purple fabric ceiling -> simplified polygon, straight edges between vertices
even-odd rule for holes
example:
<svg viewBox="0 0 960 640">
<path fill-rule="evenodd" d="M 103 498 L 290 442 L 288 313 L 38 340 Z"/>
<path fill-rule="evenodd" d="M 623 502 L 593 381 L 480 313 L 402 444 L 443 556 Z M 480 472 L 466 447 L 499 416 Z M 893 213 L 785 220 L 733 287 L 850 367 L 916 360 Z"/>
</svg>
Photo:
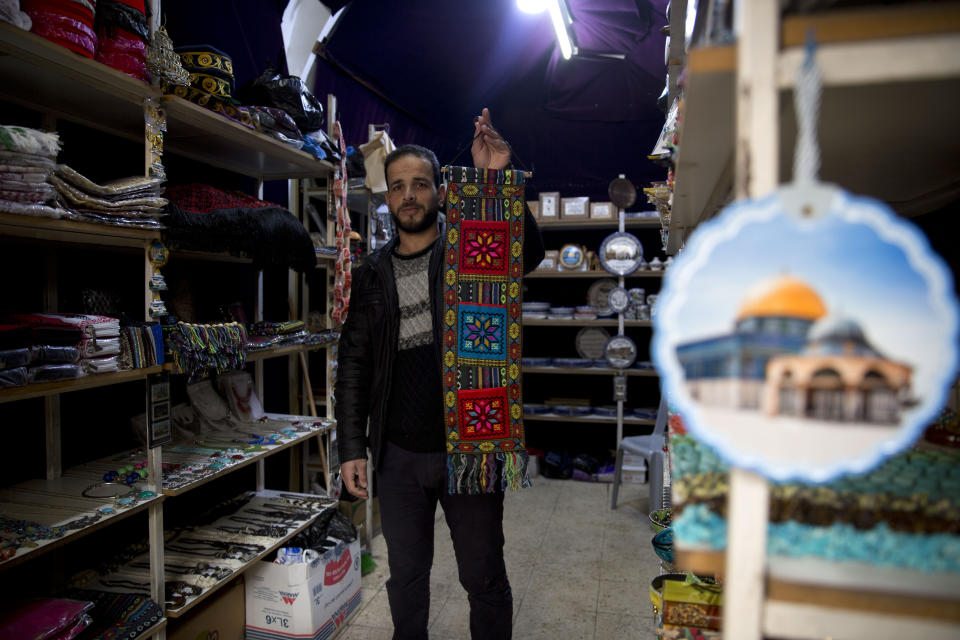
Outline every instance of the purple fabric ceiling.
<svg viewBox="0 0 960 640">
<path fill-rule="evenodd" d="M 472 137 L 472 117 L 488 106 L 496 124 L 513 146 L 516 159 L 535 173 L 533 189 L 605 199 L 608 182 L 622 172 L 639 187 L 665 177 L 665 170 L 646 159 L 660 132 L 665 115 L 655 105 L 665 83 L 663 24 L 666 0 L 569 0 L 577 46 L 589 53 L 623 53 L 627 59 L 615 62 L 591 56 L 562 60 L 547 13 L 530 16 L 517 10 L 515 0 L 452 1 L 406 0 L 352 0 L 326 44 L 325 61 L 320 60 L 315 92 L 321 99 L 328 93 L 336 94 L 348 143 L 358 145 L 367 140 L 367 123 L 391 123 L 390 135 L 397 144 L 415 142 L 435 149 L 442 164 L 451 162 Z M 470 164 L 468 149 L 456 162 Z"/>
</svg>

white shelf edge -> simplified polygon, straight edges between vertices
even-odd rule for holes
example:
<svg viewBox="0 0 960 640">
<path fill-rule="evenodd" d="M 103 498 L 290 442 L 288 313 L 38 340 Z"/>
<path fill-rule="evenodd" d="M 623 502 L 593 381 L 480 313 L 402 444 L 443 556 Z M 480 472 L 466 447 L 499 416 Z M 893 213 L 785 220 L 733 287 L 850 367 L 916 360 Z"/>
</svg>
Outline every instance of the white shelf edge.
<svg viewBox="0 0 960 640">
<path fill-rule="evenodd" d="M 960 34 L 937 34 L 912 38 L 896 38 L 820 45 L 816 52 L 816 60 L 819 65 L 824 86 L 847 86 L 894 82 L 909 82 L 953 79 L 960 78 Z M 790 89 L 794 86 L 797 69 L 802 65 L 806 55 L 806 47 L 792 47 L 781 52 L 778 60 L 776 76 L 778 89 Z"/>
</svg>

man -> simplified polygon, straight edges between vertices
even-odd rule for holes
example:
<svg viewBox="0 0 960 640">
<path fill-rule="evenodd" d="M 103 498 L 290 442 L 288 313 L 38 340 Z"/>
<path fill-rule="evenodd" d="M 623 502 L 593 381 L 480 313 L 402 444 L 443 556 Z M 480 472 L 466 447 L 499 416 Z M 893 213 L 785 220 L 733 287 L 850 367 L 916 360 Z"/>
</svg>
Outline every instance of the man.
<svg viewBox="0 0 960 640">
<path fill-rule="evenodd" d="M 445 195 L 438 162 L 433 152 L 415 145 L 404 145 L 386 157 L 387 204 L 397 228 L 397 236 L 373 254 L 354 272 L 351 308 L 340 336 L 336 396 L 337 434 L 342 477 L 347 491 L 360 498 L 368 498 L 366 455 L 369 446 L 377 473 L 383 532 L 388 549 L 390 577 L 386 585 L 394 626 L 394 640 L 427 639 L 430 573 L 433 557 L 434 514 L 439 500 L 451 531 L 461 582 L 469 596 L 472 640 L 511 638 L 512 626 L 512 597 L 503 558 L 503 492 L 479 495 L 448 495 L 442 393 L 440 329 L 443 310 L 443 244 L 437 216 Z M 510 147 L 493 128 L 488 109 L 475 119 L 475 137 L 471 150 L 476 168 L 505 169 L 510 161 Z M 528 209 L 525 217 L 524 266 L 528 272 L 541 263 L 544 253 L 539 231 Z"/>
</svg>

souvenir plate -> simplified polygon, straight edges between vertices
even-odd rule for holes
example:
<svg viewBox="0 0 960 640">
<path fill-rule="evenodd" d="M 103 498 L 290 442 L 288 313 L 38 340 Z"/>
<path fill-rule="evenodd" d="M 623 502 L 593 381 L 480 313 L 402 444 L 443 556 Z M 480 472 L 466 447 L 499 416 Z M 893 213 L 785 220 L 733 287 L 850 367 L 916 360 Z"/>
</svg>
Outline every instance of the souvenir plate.
<svg viewBox="0 0 960 640">
<path fill-rule="evenodd" d="M 637 270 L 643 257 L 643 251 L 641 243 L 633 234 L 626 232 L 616 232 L 606 237 L 601 245 L 598 255 L 601 264 L 606 271 L 618 276 L 626 276 Z"/>
<path fill-rule="evenodd" d="M 595 360 L 603 357 L 605 345 L 611 336 L 606 329 L 598 327 L 585 327 L 578 332 L 576 339 L 576 346 L 578 354 L 583 358 Z"/>
<path fill-rule="evenodd" d="M 583 265 L 585 257 L 583 249 L 580 245 L 572 244 L 567 244 L 562 247 L 560 251 L 559 266 L 564 269 L 578 269 Z"/>
<path fill-rule="evenodd" d="M 587 295 L 588 303 L 592 306 L 596 308 L 598 315 L 608 315 L 612 312 L 609 306 L 608 298 L 609 292 L 618 286 L 616 280 L 607 278 L 594 281 L 590 286 Z"/>
<path fill-rule="evenodd" d="M 653 354 L 665 391 L 677 405 L 692 435 L 712 448 L 731 465 L 749 469 L 777 481 L 828 482 L 847 473 L 864 473 L 915 442 L 944 405 L 958 367 L 958 309 L 951 272 L 915 225 L 895 215 L 885 204 L 823 185 L 786 186 L 761 200 L 735 203 L 699 229 L 665 275 L 654 316 Z"/>
<path fill-rule="evenodd" d="M 632 339 L 624 335 L 617 335 L 610 338 L 607 342 L 604 349 L 604 355 L 609 366 L 615 369 L 625 369 L 631 367 L 635 361 L 637 356 L 637 351 L 636 346 Z"/>
<path fill-rule="evenodd" d="M 624 287 L 617 287 L 610 291 L 608 298 L 609 308 L 615 313 L 621 313 L 629 307 L 631 300 L 630 295 Z"/>
</svg>

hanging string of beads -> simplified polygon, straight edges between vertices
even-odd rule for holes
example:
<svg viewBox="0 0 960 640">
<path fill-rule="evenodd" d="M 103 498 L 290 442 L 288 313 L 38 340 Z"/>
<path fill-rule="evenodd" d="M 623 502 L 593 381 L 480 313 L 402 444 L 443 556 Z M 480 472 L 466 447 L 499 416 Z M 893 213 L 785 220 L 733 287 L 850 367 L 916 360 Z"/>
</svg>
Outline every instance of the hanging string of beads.
<svg viewBox="0 0 960 640">
<path fill-rule="evenodd" d="M 168 359 L 172 363 L 176 373 L 186 373 L 199 377 L 212 373 L 221 374 L 229 370 L 238 370 L 244 367 L 246 360 L 246 349 L 247 335 L 244 327 L 241 323 L 218 324 L 213 325 L 178 322 L 177 325 L 164 326 L 164 341 Z"/>
</svg>

